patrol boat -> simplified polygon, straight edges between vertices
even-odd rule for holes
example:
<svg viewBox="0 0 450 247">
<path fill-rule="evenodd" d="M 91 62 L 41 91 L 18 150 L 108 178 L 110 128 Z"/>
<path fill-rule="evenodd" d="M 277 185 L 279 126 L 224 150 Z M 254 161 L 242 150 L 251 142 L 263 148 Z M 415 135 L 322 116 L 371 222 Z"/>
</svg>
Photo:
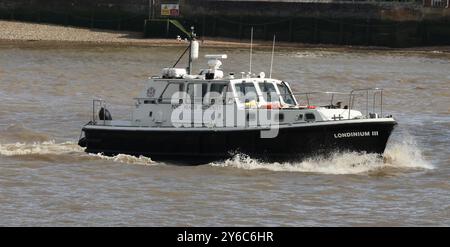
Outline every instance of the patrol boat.
<svg viewBox="0 0 450 247">
<path fill-rule="evenodd" d="M 236 76 L 232 73 L 225 74 L 221 69 L 222 61 L 228 57 L 224 54 L 206 55 L 209 66 L 198 73 L 191 73 L 192 61 L 198 58 L 198 44 L 192 31 L 190 44 L 185 53 L 189 50 L 188 68 L 176 68 L 176 64 L 172 67 L 162 69 L 161 75 L 150 77 L 140 95 L 134 99 L 136 105 L 129 120 L 115 120 L 107 109 L 105 100 L 93 99 L 92 120 L 82 127 L 82 134 L 79 143 L 89 153 L 100 153 L 107 155 L 127 154 L 138 156 L 142 155 L 157 160 L 176 161 L 187 164 L 196 164 L 227 159 L 239 153 L 260 160 L 274 162 L 298 160 L 317 155 L 327 155 L 337 152 L 357 152 L 382 154 L 396 122 L 391 115 L 383 115 L 383 90 L 379 88 L 354 89 L 347 93 L 333 92 L 293 92 L 289 82 L 268 77 L 262 72 L 258 74 L 246 73 Z M 320 94 L 327 100 L 325 104 L 313 104 L 312 98 L 319 98 Z M 365 109 L 361 110 L 356 109 L 357 102 Z"/>
</svg>

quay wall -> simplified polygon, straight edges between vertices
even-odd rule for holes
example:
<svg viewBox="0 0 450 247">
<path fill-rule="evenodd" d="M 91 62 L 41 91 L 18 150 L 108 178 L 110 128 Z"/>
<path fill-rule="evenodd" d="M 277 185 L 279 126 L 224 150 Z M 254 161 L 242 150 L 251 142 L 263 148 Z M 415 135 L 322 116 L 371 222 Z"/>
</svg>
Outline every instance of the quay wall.
<svg viewBox="0 0 450 247">
<path fill-rule="evenodd" d="M 64 0 L 0 0 L 0 19 L 50 23 L 83 27 L 143 31 L 147 37 L 163 37 L 172 38 L 183 34 L 173 25 L 167 21 L 168 17 L 161 16 L 161 3 L 178 3 L 180 15 L 169 19 L 176 19 L 186 27 L 195 26 L 197 34 L 201 37 L 218 37 L 248 39 L 253 26 L 255 39 L 271 40 L 275 33 L 277 40 L 306 43 L 402 47 L 440 45 L 450 45 L 450 9 L 443 7 L 436 8 L 424 7 L 422 1 L 408 0 L 399 2 L 376 0 L 369 1 L 321 0 Z"/>
</svg>

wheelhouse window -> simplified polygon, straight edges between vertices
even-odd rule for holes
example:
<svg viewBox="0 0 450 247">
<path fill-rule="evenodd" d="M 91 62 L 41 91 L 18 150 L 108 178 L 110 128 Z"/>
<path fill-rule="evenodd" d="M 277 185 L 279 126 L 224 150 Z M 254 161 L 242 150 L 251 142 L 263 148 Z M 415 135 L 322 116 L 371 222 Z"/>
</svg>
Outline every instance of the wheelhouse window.
<svg viewBox="0 0 450 247">
<path fill-rule="evenodd" d="M 242 83 L 237 83 L 236 82 L 235 87 L 237 94 L 237 96 L 240 102 L 243 103 L 247 103 L 253 101 L 259 102 L 257 92 L 254 84 L 249 82 L 244 82 Z"/>
<path fill-rule="evenodd" d="M 277 85 L 280 92 L 281 96 L 283 100 L 286 104 L 294 105 L 296 104 L 294 99 L 292 93 L 284 82 L 281 82 L 283 83 Z"/>
<path fill-rule="evenodd" d="M 190 83 L 192 84 L 188 84 L 187 90 L 187 94 L 189 95 L 191 103 L 200 104 L 202 103 L 205 96 L 207 92 L 207 88 L 208 84 L 204 83 Z"/>
<path fill-rule="evenodd" d="M 227 91 L 227 84 L 211 84 L 210 91 L 210 92 L 214 92 L 218 93 L 222 95 Z"/>
<path fill-rule="evenodd" d="M 211 84 L 209 94 L 209 104 L 214 104 L 218 102 L 225 104 L 225 97 L 228 90 L 228 85 L 226 84 L 219 84 L 213 83 L 215 84 Z"/>
<path fill-rule="evenodd" d="M 182 83 L 168 83 L 166 87 L 161 95 L 158 100 L 162 103 L 170 103 L 172 98 L 173 97 L 175 93 L 179 93 L 183 91 L 184 89 L 184 84 Z M 180 95 L 181 97 L 181 94 Z"/>
<path fill-rule="evenodd" d="M 263 82 L 261 83 L 259 83 L 259 87 L 262 93 L 262 95 L 265 101 L 268 102 L 279 102 L 279 97 L 277 92 L 273 83 Z"/>
</svg>

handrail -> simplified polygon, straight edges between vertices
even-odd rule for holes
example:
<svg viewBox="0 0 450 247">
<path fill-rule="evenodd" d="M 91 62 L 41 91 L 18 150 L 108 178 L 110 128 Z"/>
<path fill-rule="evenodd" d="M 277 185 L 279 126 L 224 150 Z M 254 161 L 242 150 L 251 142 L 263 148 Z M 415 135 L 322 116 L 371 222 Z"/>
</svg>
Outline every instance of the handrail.
<svg viewBox="0 0 450 247">
<path fill-rule="evenodd" d="M 172 103 L 172 100 L 182 100 L 183 103 L 186 98 L 184 97 L 170 98 L 164 97 L 166 98 L 156 97 L 135 97 L 137 98 L 133 98 L 133 99 L 138 101 L 145 100 L 153 101 L 158 104 L 163 104 Z M 238 99 L 241 97 L 235 96 L 215 96 L 217 97 L 212 96 L 208 96 L 208 99 L 219 99 L 223 100 L 228 99 Z M 199 100 L 202 100 L 206 97 L 204 96 L 200 96 L 198 97 L 194 97 L 190 98 L 192 103 Z"/>
<path fill-rule="evenodd" d="M 366 91 L 367 98 L 366 99 L 366 116 L 370 115 L 369 114 L 368 109 L 368 97 L 369 91 L 377 91 L 374 93 L 379 92 L 381 92 L 381 96 L 383 89 L 381 88 L 362 88 L 360 89 L 355 89 L 351 90 L 350 95 L 349 104 L 349 108 L 348 119 L 350 119 L 350 113 L 353 106 L 352 101 L 352 96 L 354 99 L 354 92 L 362 91 Z M 381 104 L 381 108 L 382 110 L 382 99 L 380 103 Z M 381 115 L 382 115 L 382 111 L 381 110 Z M 374 99 L 375 101 L 375 97 L 374 95 Z"/>
<path fill-rule="evenodd" d="M 350 93 L 339 92 L 329 91 L 312 91 L 310 92 L 295 92 L 291 93 L 294 95 L 307 94 L 320 94 L 318 93 L 327 94 L 334 94 L 349 95 Z"/>
<path fill-rule="evenodd" d="M 351 93 L 338 92 L 328 91 L 313 91 L 309 92 L 293 92 L 292 95 L 297 96 L 304 95 L 306 96 L 307 104 L 308 105 L 310 105 L 310 102 L 309 95 L 314 94 L 331 94 L 332 97 L 331 100 L 330 104 L 332 105 L 333 103 L 334 95 L 347 95 L 351 96 Z M 287 94 L 282 94 L 285 95 Z"/>
<path fill-rule="evenodd" d="M 169 97 L 140 97 L 136 97 L 132 99 L 139 101 L 144 100 L 154 101 L 155 103 L 162 104 L 167 103 L 172 100 L 174 99 L 179 100 L 183 100 L 186 98 L 182 97 L 175 98 Z M 335 95 L 333 94 L 344 95 L 350 95 L 350 93 L 336 92 L 321 92 L 318 91 L 314 92 L 295 92 L 291 94 L 288 93 L 284 94 L 275 94 L 282 97 L 286 95 L 291 95 L 296 96 L 300 95 L 321 94 L 319 93 L 326 94 L 330 94 Z M 208 96 L 209 99 L 239 99 L 242 97 L 238 96 Z M 197 96 L 199 97 L 194 97 L 190 99 L 193 100 L 203 99 L 207 96 Z M 307 95 L 308 101 L 308 106 L 309 104 L 309 99 Z M 258 94 L 258 96 L 262 96 L 260 95 Z M 358 94 L 354 94 L 352 95 L 356 95 Z"/>
<path fill-rule="evenodd" d="M 307 105 L 310 105 L 310 95 L 315 94 L 331 94 L 331 100 L 330 105 L 333 105 L 334 95 L 349 95 L 348 110 L 348 119 L 350 119 L 351 111 L 354 106 L 355 96 L 366 95 L 366 117 L 370 116 L 369 115 L 369 93 L 374 90 L 373 96 L 372 109 L 375 113 L 376 107 L 376 100 L 378 93 L 380 96 L 380 115 L 383 115 L 383 88 L 360 88 L 358 89 L 354 89 L 350 91 L 350 93 L 327 91 L 320 92 L 322 91 L 302 92 L 293 92 L 292 95 L 297 96 L 301 95 L 305 95 L 307 103 Z"/>
</svg>

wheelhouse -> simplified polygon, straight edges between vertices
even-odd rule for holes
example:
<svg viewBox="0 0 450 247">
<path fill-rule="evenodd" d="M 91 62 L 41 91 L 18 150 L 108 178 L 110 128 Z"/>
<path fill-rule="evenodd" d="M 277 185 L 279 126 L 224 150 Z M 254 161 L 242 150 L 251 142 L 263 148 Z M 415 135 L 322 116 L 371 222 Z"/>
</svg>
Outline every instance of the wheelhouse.
<svg viewBox="0 0 450 247">
<path fill-rule="evenodd" d="M 260 107 L 269 104 L 277 104 L 286 108 L 298 106 L 297 101 L 287 82 L 272 79 L 258 78 L 249 78 L 247 79 L 215 80 L 184 80 L 180 79 L 176 80 L 152 79 L 146 92 L 146 95 L 140 95 L 143 97 L 137 98 L 137 104 L 157 104 L 172 103 L 176 102 L 208 105 L 221 103 L 226 104 L 234 103 L 239 107 L 248 108 L 249 106 Z"/>
</svg>

